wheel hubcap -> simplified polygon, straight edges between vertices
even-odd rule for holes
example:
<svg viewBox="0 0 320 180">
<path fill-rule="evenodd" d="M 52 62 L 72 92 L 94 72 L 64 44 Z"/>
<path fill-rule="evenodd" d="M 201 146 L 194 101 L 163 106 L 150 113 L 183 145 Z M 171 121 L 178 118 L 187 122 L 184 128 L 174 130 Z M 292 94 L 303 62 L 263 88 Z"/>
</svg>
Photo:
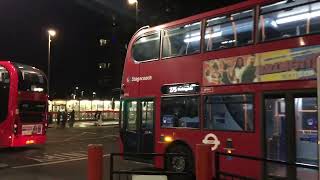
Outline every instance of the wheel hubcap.
<svg viewBox="0 0 320 180">
<path fill-rule="evenodd" d="M 171 161 L 173 169 L 175 169 L 175 171 L 180 172 L 184 171 L 186 166 L 186 163 L 184 158 L 180 156 L 176 156 L 178 157 L 173 157 L 172 159 L 172 163 Z"/>
</svg>

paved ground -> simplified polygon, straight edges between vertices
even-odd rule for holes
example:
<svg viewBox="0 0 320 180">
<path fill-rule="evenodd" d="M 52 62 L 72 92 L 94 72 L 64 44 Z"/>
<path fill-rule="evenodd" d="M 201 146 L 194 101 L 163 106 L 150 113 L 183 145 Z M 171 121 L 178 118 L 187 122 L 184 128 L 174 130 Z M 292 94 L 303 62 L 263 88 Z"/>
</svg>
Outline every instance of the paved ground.
<svg viewBox="0 0 320 180">
<path fill-rule="evenodd" d="M 104 126 L 100 127 L 90 126 L 92 127 L 80 128 L 68 128 L 64 129 L 48 128 L 48 140 L 46 145 L 15 149 L 0 149 L 0 164 L 3 163 L 8 164 L 8 167 L 0 169 L 0 179 L 9 180 L 83 180 L 87 179 L 87 148 L 88 144 L 102 144 L 105 151 L 105 179 L 109 179 L 107 170 L 109 161 L 109 154 L 112 152 L 119 152 L 118 147 L 118 130 L 116 126 Z M 141 166 L 138 164 L 118 159 L 116 162 L 116 166 L 126 168 Z"/>
</svg>

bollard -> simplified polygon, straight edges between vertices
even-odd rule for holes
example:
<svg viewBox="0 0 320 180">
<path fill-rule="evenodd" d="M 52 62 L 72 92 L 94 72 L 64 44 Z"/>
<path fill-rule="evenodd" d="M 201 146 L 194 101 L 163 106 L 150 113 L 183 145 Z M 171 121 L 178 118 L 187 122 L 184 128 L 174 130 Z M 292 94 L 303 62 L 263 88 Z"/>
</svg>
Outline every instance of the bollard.
<svg viewBox="0 0 320 180">
<path fill-rule="evenodd" d="M 102 180 L 103 178 L 103 148 L 102 144 L 91 144 L 89 145 L 88 146 L 88 180 Z"/>
<path fill-rule="evenodd" d="M 201 144 L 197 144 L 196 147 L 196 180 L 211 180 L 213 176 L 213 167 L 211 145 Z"/>
</svg>

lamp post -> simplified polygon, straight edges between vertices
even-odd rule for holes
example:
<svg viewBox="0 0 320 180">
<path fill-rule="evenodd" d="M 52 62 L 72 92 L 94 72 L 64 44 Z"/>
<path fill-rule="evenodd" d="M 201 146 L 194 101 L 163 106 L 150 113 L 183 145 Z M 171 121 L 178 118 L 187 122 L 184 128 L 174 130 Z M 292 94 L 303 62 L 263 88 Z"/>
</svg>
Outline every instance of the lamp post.
<svg viewBox="0 0 320 180">
<path fill-rule="evenodd" d="M 47 72 L 48 80 L 48 94 L 50 98 L 50 71 L 51 55 L 51 37 L 54 37 L 56 35 L 56 31 L 52 29 L 50 29 L 46 32 L 48 32 L 48 74 Z"/>
<path fill-rule="evenodd" d="M 128 0 L 128 3 L 131 5 L 135 4 L 135 10 L 136 16 L 135 14 L 136 18 L 135 16 L 136 20 L 136 26 L 138 29 L 138 0 Z"/>
</svg>

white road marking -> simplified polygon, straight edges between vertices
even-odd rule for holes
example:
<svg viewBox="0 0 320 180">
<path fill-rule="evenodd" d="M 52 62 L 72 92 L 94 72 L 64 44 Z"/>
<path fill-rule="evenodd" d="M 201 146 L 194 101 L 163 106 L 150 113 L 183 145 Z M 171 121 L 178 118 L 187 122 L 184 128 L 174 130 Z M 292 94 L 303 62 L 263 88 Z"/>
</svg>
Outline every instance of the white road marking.
<svg viewBox="0 0 320 180">
<path fill-rule="evenodd" d="M 66 160 L 57 161 L 42 163 L 37 164 L 25 165 L 12 167 L 12 168 L 17 169 L 32 167 L 43 166 L 55 164 L 65 163 L 68 162 L 79 161 L 87 159 L 87 157 L 82 157 L 84 158 L 77 158 Z M 110 155 L 111 154 L 106 154 L 102 157 L 109 157 Z"/>
<path fill-rule="evenodd" d="M 63 140 L 64 141 L 68 141 L 77 137 L 79 137 L 87 133 L 83 132 L 82 133 L 72 136 Z"/>
<path fill-rule="evenodd" d="M 34 156 L 26 156 L 27 159 L 30 159 L 41 163 L 53 161 L 62 160 L 77 158 L 80 158 L 87 157 L 87 152 L 85 151 L 78 151 L 80 152 L 64 153 L 58 153 L 47 155 L 49 154 L 45 154 L 38 156 L 40 155 Z"/>
<path fill-rule="evenodd" d="M 98 133 L 90 132 L 83 132 L 83 134 L 92 134 L 96 135 Z"/>
<path fill-rule="evenodd" d="M 117 135 L 108 135 L 100 137 L 89 138 L 77 139 L 73 141 L 82 141 L 96 139 L 103 139 L 111 137 L 120 137 Z M 54 143 L 69 142 L 73 140 L 71 138 L 70 140 L 56 141 L 47 141 L 47 143 Z"/>
<path fill-rule="evenodd" d="M 82 153 L 62 153 L 59 155 L 63 155 L 68 156 L 71 157 L 69 156 L 76 157 L 87 156 L 86 152 Z"/>
</svg>

